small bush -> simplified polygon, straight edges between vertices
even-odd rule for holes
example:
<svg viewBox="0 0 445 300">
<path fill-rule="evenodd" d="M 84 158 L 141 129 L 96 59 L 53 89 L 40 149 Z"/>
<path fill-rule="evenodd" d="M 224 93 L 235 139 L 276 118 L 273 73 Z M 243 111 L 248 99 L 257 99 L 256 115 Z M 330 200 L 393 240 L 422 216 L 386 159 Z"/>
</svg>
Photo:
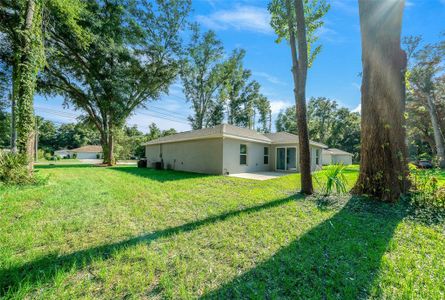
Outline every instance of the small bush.
<svg viewBox="0 0 445 300">
<path fill-rule="evenodd" d="M 52 155 L 49 153 L 45 153 L 44 156 L 45 159 L 49 161 L 50 160 L 52 159 Z"/>
<path fill-rule="evenodd" d="M 347 180 L 344 174 L 344 171 L 346 167 L 342 164 L 338 164 L 327 167 L 321 174 L 325 177 L 323 180 L 320 180 L 316 177 L 314 177 L 321 188 L 322 192 L 325 196 L 331 195 L 335 191 L 336 194 L 345 194 L 347 191 Z"/>
<path fill-rule="evenodd" d="M 423 206 L 428 206 L 436 208 L 440 208 L 445 209 L 445 186 L 441 188 L 438 184 L 438 179 L 439 171 L 433 169 L 428 171 L 422 170 L 410 170 L 410 176 L 412 184 L 411 193 L 411 198 L 415 204 Z"/>
<path fill-rule="evenodd" d="M 73 153 L 72 158 L 75 159 L 77 158 L 77 153 Z"/>
<path fill-rule="evenodd" d="M 13 184 L 19 185 L 32 184 L 37 182 L 35 177 L 33 173 L 28 171 L 28 161 L 26 156 L 22 154 L 4 153 L 0 153 L 0 182 L 8 185 Z"/>
</svg>

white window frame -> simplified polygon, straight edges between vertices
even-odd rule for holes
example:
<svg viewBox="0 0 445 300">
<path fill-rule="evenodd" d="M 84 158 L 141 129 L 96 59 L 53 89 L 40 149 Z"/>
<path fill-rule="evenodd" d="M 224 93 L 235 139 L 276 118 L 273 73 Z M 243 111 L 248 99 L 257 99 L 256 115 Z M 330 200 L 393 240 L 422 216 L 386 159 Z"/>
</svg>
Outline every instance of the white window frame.
<svg viewBox="0 0 445 300">
<path fill-rule="evenodd" d="M 240 160 L 240 165 L 247 165 L 248 153 L 248 149 L 247 144 L 240 144 L 239 156 Z M 241 163 L 241 156 L 245 156 L 245 164 Z M 246 150 L 245 153 L 242 153 L 241 150 L 242 145 L 243 147 L 244 145 Z"/>
<path fill-rule="evenodd" d="M 269 147 L 264 147 L 263 150 L 263 164 L 265 165 L 269 165 L 270 151 Z M 265 149 L 267 149 L 267 154 L 264 154 Z M 267 163 L 264 162 L 266 157 L 267 157 Z"/>
<path fill-rule="evenodd" d="M 295 164 L 298 171 L 300 168 L 298 160 L 299 160 L 298 155 L 299 155 L 298 150 L 299 149 L 295 146 L 277 146 L 275 149 L 275 165 L 274 167 L 275 171 L 282 171 L 286 172 L 290 171 L 286 168 L 288 168 L 287 157 L 287 149 L 290 148 L 294 148 L 296 151 L 296 157 Z M 280 148 L 285 149 L 285 162 L 284 160 L 285 165 L 285 169 L 284 170 L 280 169 L 277 168 L 278 153 L 278 149 Z"/>
</svg>

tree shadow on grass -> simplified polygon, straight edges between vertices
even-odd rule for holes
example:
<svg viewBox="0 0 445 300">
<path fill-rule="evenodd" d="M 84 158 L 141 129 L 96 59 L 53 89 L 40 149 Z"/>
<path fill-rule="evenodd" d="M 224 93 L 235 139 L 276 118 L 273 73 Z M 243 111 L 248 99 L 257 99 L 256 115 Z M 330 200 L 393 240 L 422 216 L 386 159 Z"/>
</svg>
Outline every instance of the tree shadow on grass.
<svg viewBox="0 0 445 300">
<path fill-rule="evenodd" d="M 352 197 L 340 211 L 331 218 L 318 225 L 283 249 L 274 254 L 271 258 L 219 288 L 204 295 L 201 299 L 280 299 L 284 298 L 293 299 L 356 299 L 365 298 L 369 295 L 379 270 L 382 257 L 386 251 L 398 223 L 405 217 L 402 203 L 392 205 Z M 322 209 L 326 209 L 324 202 Z"/>
<path fill-rule="evenodd" d="M 195 173 L 179 171 L 167 170 L 157 170 L 149 168 L 127 167 L 112 167 L 111 170 L 113 170 L 133 175 L 156 181 L 163 182 L 174 181 L 179 180 L 199 178 L 210 177 L 215 175 L 202 174 L 200 173 Z"/>
<path fill-rule="evenodd" d="M 11 296 L 19 289 L 21 285 L 41 285 L 53 280 L 58 273 L 71 271 L 84 268 L 97 259 L 107 259 L 113 256 L 113 254 L 123 249 L 144 243 L 149 244 L 153 241 L 173 235 L 191 231 L 210 224 L 223 221 L 244 214 L 252 213 L 279 206 L 302 197 L 298 195 L 294 195 L 289 197 L 269 202 L 259 205 L 239 210 L 235 210 L 182 225 L 138 236 L 130 239 L 75 252 L 67 255 L 59 256 L 56 254 L 51 254 L 20 266 L 14 266 L 0 269 L 0 297 L 7 295 Z"/>
<path fill-rule="evenodd" d="M 84 164 L 79 163 L 77 164 L 52 164 L 38 165 L 34 165 L 34 167 L 36 170 L 43 169 L 62 169 L 81 168 L 91 168 L 96 167 L 96 166 L 92 164 L 88 164 L 84 163 Z"/>
</svg>

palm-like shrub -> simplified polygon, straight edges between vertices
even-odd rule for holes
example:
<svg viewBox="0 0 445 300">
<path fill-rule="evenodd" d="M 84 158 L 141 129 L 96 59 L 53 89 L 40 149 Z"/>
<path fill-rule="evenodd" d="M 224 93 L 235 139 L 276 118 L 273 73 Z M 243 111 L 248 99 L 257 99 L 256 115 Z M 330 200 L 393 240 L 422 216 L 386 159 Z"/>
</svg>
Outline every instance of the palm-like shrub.
<svg viewBox="0 0 445 300">
<path fill-rule="evenodd" d="M 344 171 L 346 167 L 342 164 L 336 164 L 326 167 L 322 172 L 318 173 L 321 174 L 323 178 L 321 180 L 317 177 L 315 177 L 318 184 L 321 188 L 322 193 L 326 196 L 333 194 L 334 192 L 337 194 L 343 194 L 347 193 L 347 180 Z"/>
<path fill-rule="evenodd" d="M 35 183 L 35 178 L 28 168 L 28 163 L 26 155 L 21 154 L 7 153 L 0 151 L 0 182 L 6 184 L 18 184 L 18 185 Z"/>
</svg>

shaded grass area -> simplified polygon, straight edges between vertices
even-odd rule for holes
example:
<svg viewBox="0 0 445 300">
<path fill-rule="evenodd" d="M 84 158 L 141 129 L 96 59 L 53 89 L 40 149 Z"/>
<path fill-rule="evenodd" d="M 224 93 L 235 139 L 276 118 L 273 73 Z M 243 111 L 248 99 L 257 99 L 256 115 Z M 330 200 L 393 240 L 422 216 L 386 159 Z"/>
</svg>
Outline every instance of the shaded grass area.
<svg viewBox="0 0 445 300">
<path fill-rule="evenodd" d="M 83 166 L 38 166 L 39 173 L 50 176 L 47 186 L 20 189 L 3 187 L 0 192 L 0 297 L 9 298 L 69 299 L 76 298 L 285 298 L 440 298 L 444 296 L 445 258 L 444 227 L 442 223 L 426 224 L 410 216 L 410 208 L 404 201 L 395 205 L 378 203 L 365 199 L 344 197 L 321 201 L 315 198 L 302 198 L 297 196 L 299 176 L 295 174 L 267 181 L 255 181 L 237 178 L 145 169 L 130 167 L 103 168 Z M 358 172 L 352 167 L 347 174 L 349 185 L 353 184 Z"/>
</svg>

